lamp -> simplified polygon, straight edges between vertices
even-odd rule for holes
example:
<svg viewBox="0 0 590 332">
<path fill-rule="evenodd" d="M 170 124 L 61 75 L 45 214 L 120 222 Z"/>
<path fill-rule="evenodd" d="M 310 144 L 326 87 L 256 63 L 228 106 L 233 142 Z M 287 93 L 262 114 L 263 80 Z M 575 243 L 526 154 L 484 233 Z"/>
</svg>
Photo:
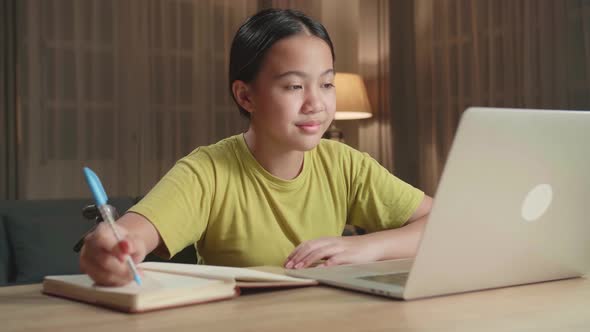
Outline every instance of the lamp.
<svg viewBox="0 0 590 332">
<path fill-rule="evenodd" d="M 336 91 L 336 105 L 335 120 L 352 120 L 369 118 L 372 116 L 371 109 L 363 79 L 358 74 L 346 73 L 336 73 L 334 83 Z M 342 131 L 336 127 L 334 120 L 326 132 L 323 137 L 340 141 L 344 141 Z"/>
</svg>

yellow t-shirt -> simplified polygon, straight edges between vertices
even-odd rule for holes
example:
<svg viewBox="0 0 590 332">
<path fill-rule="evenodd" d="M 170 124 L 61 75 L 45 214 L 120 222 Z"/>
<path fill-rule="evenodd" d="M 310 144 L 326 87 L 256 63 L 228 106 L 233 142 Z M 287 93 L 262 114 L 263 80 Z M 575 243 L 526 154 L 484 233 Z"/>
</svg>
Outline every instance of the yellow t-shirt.
<svg viewBox="0 0 590 332">
<path fill-rule="evenodd" d="M 305 153 L 302 171 L 294 180 L 284 180 L 273 176 L 260 165 L 251 153 L 242 135 L 236 135 L 209 146 L 199 148 L 180 160 L 175 165 L 139 203 L 129 210 L 142 215 L 153 223 L 172 256 L 191 243 L 196 243 L 199 255 L 205 264 L 235 266 L 282 265 L 289 254 L 301 242 L 321 237 L 341 235 L 347 221 L 370 232 L 399 227 L 405 223 L 423 200 L 423 192 L 398 179 L 369 156 L 336 141 L 322 140 L 317 147 Z"/>
</svg>

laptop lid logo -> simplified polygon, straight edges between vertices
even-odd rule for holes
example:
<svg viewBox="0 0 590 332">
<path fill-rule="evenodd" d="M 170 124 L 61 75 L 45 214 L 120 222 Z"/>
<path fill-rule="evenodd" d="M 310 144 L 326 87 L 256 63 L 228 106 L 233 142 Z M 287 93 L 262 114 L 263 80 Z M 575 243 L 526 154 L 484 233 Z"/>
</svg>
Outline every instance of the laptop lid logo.
<svg viewBox="0 0 590 332">
<path fill-rule="evenodd" d="M 537 220 L 542 216 L 543 216 L 549 207 L 552 201 L 553 195 L 553 191 L 551 185 L 547 184 L 539 184 L 529 191 L 524 200 L 522 204 L 521 211 L 521 216 L 525 221 L 530 222 Z"/>
</svg>

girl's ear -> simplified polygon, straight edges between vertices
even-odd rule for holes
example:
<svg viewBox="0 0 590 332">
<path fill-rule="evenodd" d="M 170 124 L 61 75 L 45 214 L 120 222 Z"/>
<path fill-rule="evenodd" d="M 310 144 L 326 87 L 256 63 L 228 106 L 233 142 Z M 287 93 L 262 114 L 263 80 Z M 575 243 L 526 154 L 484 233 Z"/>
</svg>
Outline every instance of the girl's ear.
<svg viewBox="0 0 590 332">
<path fill-rule="evenodd" d="M 232 83 L 232 92 L 237 103 L 246 111 L 250 113 L 254 110 L 253 103 L 251 99 L 251 95 L 250 88 L 246 83 L 240 80 L 237 80 Z"/>
</svg>

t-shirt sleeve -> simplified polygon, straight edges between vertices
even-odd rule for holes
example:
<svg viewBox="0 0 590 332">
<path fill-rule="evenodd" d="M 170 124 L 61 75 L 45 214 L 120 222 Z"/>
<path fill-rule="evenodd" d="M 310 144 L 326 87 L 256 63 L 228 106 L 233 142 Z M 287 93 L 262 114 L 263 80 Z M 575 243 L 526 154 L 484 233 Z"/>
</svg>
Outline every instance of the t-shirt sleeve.
<svg viewBox="0 0 590 332">
<path fill-rule="evenodd" d="M 420 205 L 424 197 L 424 193 L 420 190 L 403 181 L 392 174 L 375 160 L 365 153 L 356 152 L 352 159 L 355 170 L 351 187 L 348 220 L 352 224 L 371 232 L 400 227 L 404 225 Z"/>
<path fill-rule="evenodd" d="M 158 255 L 169 258 L 189 245 L 198 241 L 205 230 L 207 226 L 214 187 L 213 182 L 213 165 L 207 155 L 197 150 L 190 155 L 178 161 L 166 175 L 159 181 L 139 203 L 132 207 L 129 211 L 140 214 L 149 220 L 155 227 L 159 233 L 168 252 L 161 248 L 155 249 Z"/>
</svg>

